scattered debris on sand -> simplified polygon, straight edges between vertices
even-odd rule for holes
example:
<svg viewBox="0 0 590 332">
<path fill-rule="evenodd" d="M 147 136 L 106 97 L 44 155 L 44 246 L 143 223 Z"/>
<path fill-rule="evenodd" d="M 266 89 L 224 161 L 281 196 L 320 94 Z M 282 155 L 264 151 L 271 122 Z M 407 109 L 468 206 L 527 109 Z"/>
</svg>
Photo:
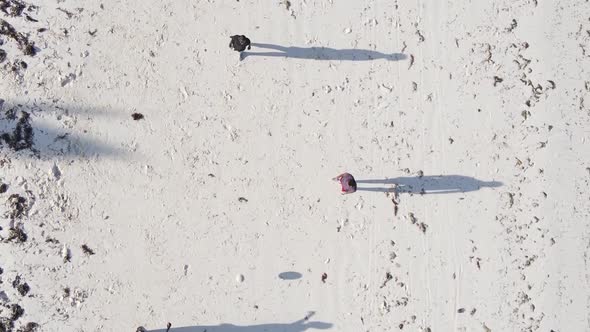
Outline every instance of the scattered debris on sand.
<svg viewBox="0 0 590 332">
<path fill-rule="evenodd" d="M 425 40 L 425 38 L 423 34 L 420 30 L 416 30 L 416 34 L 418 37 L 418 42 L 424 42 Z"/>
<path fill-rule="evenodd" d="M 6 213 L 11 220 L 17 219 L 21 219 L 25 213 L 27 209 L 27 200 L 19 194 L 13 194 L 9 196 L 8 201 L 10 210 Z"/>
<path fill-rule="evenodd" d="M 386 272 L 385 279 L 380 287 L 380 288 L 384 288 L 388 282 L 392 280 L 393 279 L 393 275 L 389 272 Z"/>
<path fill-rule="evenodd" d="M 59 240 L 55 239 L 56 238 L 47 237 L 45 241 L 47 243 L 55 244 L 59 244 L 60 243 Z"/>
<path fill-rule="evenodd" d="M 408 217 L 410 220 L 412 224 L 416 224 L 417 223 L 417 219 L 414 214 L 415 213 L 410 212 L 408 215 Z"/>
<path fill-rule="evenodd" d="M 39 331 L 40 327 L 40 325 L 34 322 L 28 322 L 25 326 L 21 327 L 17 332 L 35 332 Z"/>
<path fill-rule="evenodd" d="M 65 245 L 62 248 L 61 252 L 61 256 L 63 260 L 64 263 L 70 262 L 71 260 L 71 252 L 69 248 Z"/>
<path fill-rule="evenodd" d="M 385 193 L 386 197 L 391 200 L 394 206 L 394 216 L 397 216 L 399 208 L 399 193 L 397 189 L 397 185 L 393 185 L 391 189 L 386 192 Z"/>
<path fill-rule="evenodd" d="M 410 54 L 410 60 L 408 68 L 409 70 L 414 64 L 415 59 L 413 54 Z"/>
<path fill-rule="evenodd" d="M 503 79 L 497 76 L 492 77 L 494 78 L 494 81 L 493 86 L 496 87 L 497 85 L 498 84 L 503 82 Z"/>
<path fill-rule="evenodd" d="M 26 296 L 30 290 L 30 288 L 28 284 L 26 282 L 22 281 L 20 275 L 17 275 L 13 281 L 12 284 L 13 288 L 15 288 L 21 296 Z"/>
<path fill-rule="evenodd" d="M 281 0 L 280 3 L 281 5 L 285 7 L 285 9 L 289 12 L 290 16 L 296 19 L 295 11 L 292 8 L 292 3 L 288 0 Z"/>
<path fill-rule="evenodd" d="M 510 26 L 510 27 L 507 28 L 507 32 L 512 32 L 518 25 L 516 19 L 512 19 Z"/>
<path fill-rule="evenodd" d="M 74 15 L 73 13 L 69 11 L 59 7 L 57 8 L 55 8 L 59 11 L 63 13 L 67 16 L 68 19 L 71 19 Z"/>
<path fill-rule="evenodd" d="M 23 243 L 27 241 L 28 237 L 27 235 L 22 228 L 23 227 L 21 223 L 17 223 L 14 227 L 9 228 L 9 235 L 5 240 L 4 238 L 4 242 L 8 242 Z"/>
<path fill-rule="evenodd" d="M 81 247 L 83 251 L 85 254 L 91 256 L 89 255 L 94 255 L 95 253 L 92 249 L 87 246 L 89 245 L 83 244 Z"/>
<path fill-rule="evenodd" d="M 282 0 L 281 2 L 285 7 L 289 12 L 291 9 L 291 2 L 288 0 Z"/>
<path fill-rule="evenodd" d="M 423 232 L 421 233 L 426 233 L 427 227 L 428 227 L 425 223 L 421 222 L 418 224 L 418 228 Z"/>
<path fill-rule="evenodd" d="M 71 293 L 71 289 L 68 287 L 64 287 L 62 291 L 63 291 L 62 297 L 65 298 L 69 298 Z"/>
<path fill-rule="evenodd" d="M 424 233 L 425 233 L 428 227 L 424 222 L 418 222 L 418 220 L 415 216 L 414 213 L 410 212 L 408 215 L 408 217 L 412 224 L 416 225 L 421 232 Z"/>
</svg>

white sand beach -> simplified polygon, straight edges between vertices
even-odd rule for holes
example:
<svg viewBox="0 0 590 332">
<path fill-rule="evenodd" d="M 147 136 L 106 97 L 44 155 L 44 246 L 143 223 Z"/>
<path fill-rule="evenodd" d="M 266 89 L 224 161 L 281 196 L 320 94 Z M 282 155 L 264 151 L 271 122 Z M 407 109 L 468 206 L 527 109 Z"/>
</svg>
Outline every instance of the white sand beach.
<svg viewBox="0 0 590 332">
<path fill-rule="evenodd" d="M 0 331 L 130 331 L 169 332 L 454 331 L 590 331 L 590 3 L 586 1 L 491 0 L 475 1 L 343 1 L 339 0 L 265 1 L 243 0 L 160 1 L 0 0 L 0 186 Z M 332 178 L 345 171 L 355 175 L 357 192 L 344 196 Z M 253 47 L 240 54 L 228 47 L 231 35 L 247 35 Z"/>
</svg>

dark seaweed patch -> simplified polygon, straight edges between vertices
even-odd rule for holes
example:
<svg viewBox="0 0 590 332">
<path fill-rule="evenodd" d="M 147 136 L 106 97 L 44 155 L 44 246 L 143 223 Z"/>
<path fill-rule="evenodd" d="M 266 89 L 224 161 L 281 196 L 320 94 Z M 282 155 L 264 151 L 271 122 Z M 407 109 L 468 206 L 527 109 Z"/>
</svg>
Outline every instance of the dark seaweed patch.
<svg viewBox="0 0 590 332">
<path fill-rule="evenodd" d="M 9 230 L 9 234 L 8 238 L 5 239 L 4 242 L 9 242 L 14 241 L 18 243 L 22 243 L 26 241 L 28 237 L 26 233 L 20 227 L 16 227 L 14 228 L 10 228 Z"/>
<path fill-rule="evenodd" d="M 16 304 L 12 304 L 10 308 L 11 314 L 10 319 L 13 321 L 18 320 L 24 314 L 24 310 L 20 305 Z"/>
<path fill-rule="evenodd" d="M 8 213 L 8 215 L 11 220 L 18 219 L 22 218 L 27 207 L 25 198 L 17 194 L 13 194 L 9 196 L 8 201 L 10 209 Z"/>
<path fill-rule="evenodd" d="M 0 0 L 0 10 L 8 15 L 15 17 L 20 16 L 21 16 L 24 11 L 27 8 L 26 4 L 21 1 L 17 0 Z"/>
<path fill-rule="evenodd" d="M 28 37 L 22 33 L 16 31 L 14 27 L 6 21 L 0 18 L 0 35 L 4 35 L 14 40 L 18 45 L 19 49 L 21 49 L 25 55 L 34 56 L 36 52 L 33 42 L 29 41 Z"/>
<path fill-rule="evenodd" d="M 12 284 L 13 288 L 17 289 L 17 290 L 21 296 L 26 296 L 30 290 L 30 286 L 25 282 L 21 282 L 21 278 L 18 274 L 13 281 Z"/>
<path fill-rule="evenodd" d="M 4 141 L 10 148 L 16 151 L 27 149 L 32 149 L 34 143 L 33 136 L 33 129 L 30 123 L 30 116 L 28 112 L 23 112 L 13 132 L 11 133 L 4 133 L 0 135 L 0 141 Z"/>
<path fill-rule="evenodd" d="M 27 325 L 24 326 L 19 329 L 15 332 L 34 332 L 39 331 L 39 324 L 38 324 L 34 322 L 28 322 Z"/>
<path fill-rule="evenodd" d="M 30 322 L 25 325 L 25 326 L 20 328 L 17 332 L 35 332 L 39 330 L 40 325 L 34 322 Z"/>
</svg>

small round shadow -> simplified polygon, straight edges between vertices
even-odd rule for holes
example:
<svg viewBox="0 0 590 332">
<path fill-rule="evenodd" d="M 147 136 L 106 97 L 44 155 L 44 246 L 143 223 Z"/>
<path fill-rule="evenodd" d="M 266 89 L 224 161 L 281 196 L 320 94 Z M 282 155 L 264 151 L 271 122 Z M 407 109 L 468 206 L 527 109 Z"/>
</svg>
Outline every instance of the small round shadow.
<svg viewBox="0 0 590 332">
<path fill-rule="evenodd" d="M 298 279 L 302 277 L 302 274 L 297 272 L 289 271 L 290 272 L 285 272 L 281 273 L 278 275 L 280 279 L 285 280 L 294 280 Z"/>
</svg>

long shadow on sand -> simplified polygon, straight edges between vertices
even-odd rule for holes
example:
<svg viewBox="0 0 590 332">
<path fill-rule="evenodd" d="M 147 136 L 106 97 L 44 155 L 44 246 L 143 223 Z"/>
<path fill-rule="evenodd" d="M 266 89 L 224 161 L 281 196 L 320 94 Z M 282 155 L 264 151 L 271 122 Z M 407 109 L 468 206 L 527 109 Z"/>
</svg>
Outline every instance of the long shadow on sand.
<svg viewBox="0 0 590 332">
<path fill-rule="evenodd" d="M 208 326 L 203 325 L 182 327 L 172 327 L 168 332 L 301 332 L 309 330 L 325 330 L 330 329 L 333 325 L 329 323 L 313 321 L 307 321 L 313 314 L 312 312 L 307 318 L 296 321 L 292 323 L 280 324 L 265 324 L 241 326 L 230 324 L 224 324 Z M 149 332 L 166 332 L 165 328 L 161 329 L 155 330 L 149 330 Z"/>
<path fill-rule="evenodd" d="M 240 58 L 242 60 L 251 56 L 276 57 L 283 57 L 301 59 L 326 60 L 357 61 L 367 61 L 380 59 L 384 59 L 390 61 L 398 61 L 407 58 L 406 54 L 398 53 L 387 54 L 371 50 L 361 49 L 336 49 L 324 47 L 297 47 L 291 46 L 287 47 L 273 44 L 257 43 L 252 43 L 251 47 L 271 49 L 275 52 L 252 52 L 246 51 L 241 53 Z"/>
<path fill-rule="evenodd" d="M 500 187 L 503 183 L 496 181 L 482 181 L 471 177 L 459 175 L 438 175 L 436 176 L 408 177 L 399 177 L 387 179 L 374 179 L 356 180 L 357 184 L 373 184 L 390 185 L 389 187 L 358 187 L 357 190 L 362 191 L 391 192 L 417 194 L 445 194 L 460 193 L 476 191 L 484 187 Z M 395 190 L 391 185 L 395 185 Z"/>
<path fill-rule="evenodd" d="M 76 130 L 75 125 L 79 118 L 91 119 L 96 117 L 105 116 L 111 118 L 114 114 L 97 108 L 68 105 L 58 105 L 51 102 L 30 103 L 6 102 L 0 99 L 0 152 L 4 154 L 14 154 L 24 158 L 52 158 L 60 156 L 65 157 L 90 157 L 94 156 L 111 157 L 116 157 L 126 154 L 124 150 L 92 138 L 85 130 Z"/>
</svg>

